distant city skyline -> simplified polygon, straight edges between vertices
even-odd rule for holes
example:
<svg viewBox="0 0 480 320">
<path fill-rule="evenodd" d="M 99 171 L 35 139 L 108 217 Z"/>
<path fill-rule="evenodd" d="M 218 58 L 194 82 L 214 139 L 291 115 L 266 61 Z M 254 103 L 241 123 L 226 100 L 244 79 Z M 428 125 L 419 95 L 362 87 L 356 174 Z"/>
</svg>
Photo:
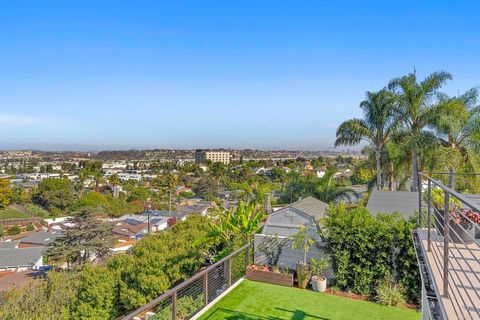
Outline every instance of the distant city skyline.
<svg viewBox="0 0 480 320">
<path fill-rule="evenodd" d="M 139 1 L 120 4 L 114 1 L 59 2 L 55 1 L 3 3 L 0 18 L 0 149 L 71 150 L 101 150 L 169 148 L 173 149 L 224 148 L 274 150 L 332 150 L 337 126 L 344 120 L 362 115 L 358 106 L 366 91 L 380 90 L 390 79 L 412 72 L 414 65 L 420 78 L 434 71 L 447 70 L 455 77 L 442 91 L 452 95 L 480 85 L 478 56 L 480 27 L 480 2 L 414 1 L 353 1 L 323 2 L 233 1 L 171 2 Z"/>
</svg>

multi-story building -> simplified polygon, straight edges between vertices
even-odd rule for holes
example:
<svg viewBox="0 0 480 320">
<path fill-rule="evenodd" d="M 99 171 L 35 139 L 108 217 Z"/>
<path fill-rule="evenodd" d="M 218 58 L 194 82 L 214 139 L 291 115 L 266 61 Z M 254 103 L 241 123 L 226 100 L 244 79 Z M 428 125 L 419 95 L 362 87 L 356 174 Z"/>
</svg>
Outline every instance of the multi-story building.
<svg viewBox="0 0 480 320">
<path fill-rule="evenodd" d="M 195 162 L 201 164 L 205 163 L 206 160 L 209 160 L 213 162 L 221 162 L 225 164 L 229 164 L 231 155 L 230 152 L 220 151 L 211 151 L 207 150 L 197 149 L 195 153 Z"/>
</svg>

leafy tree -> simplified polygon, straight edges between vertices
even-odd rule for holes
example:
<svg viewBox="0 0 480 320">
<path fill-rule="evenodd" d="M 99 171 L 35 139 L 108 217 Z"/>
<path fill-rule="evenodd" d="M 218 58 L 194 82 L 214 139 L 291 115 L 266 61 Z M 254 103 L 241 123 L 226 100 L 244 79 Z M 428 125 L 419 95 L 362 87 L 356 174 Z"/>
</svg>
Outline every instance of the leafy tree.
<svg viewBox="0 0 480 320">
<path fill-rule="evenodd" d="M 118 274 L 105 266 L 100 266 L 94 267 L 88 263 L 80 273 L 78 278 L 77 295 L 73 313 L 75 319 L 89 319 L 94 320 L 113 319 L 118 315 L 117 302 L 119 290 L 118 283 Z"/>
<path fill-rule="evenodd" d="M 438 91 L 447 81 L 452 79 L 452 75 L 447 72 L 442 71 L 432 73 L 419 83 L 415 72 L 405 76 L 391 80 L 388 86 L 390 90 L 394 93 L 396 102 L 399 107 L 399 118 L 404 126 L 401 137 L 411 150 L 412 156 L 413 186 L 413 190 L 416 191 L 418 187 L 418 174 L 419 170 L 418 161 L 418 154 L 422 147 L 434 141 L 429 133 L 423 129 L 432 124 L 434 115 L 439 110 L 434 103 L 434 98 Z"/>
<path fill-rule="evenodd" d="M 197 195 L 202 197 L 206 199 L 213 199 L 217 196 L 219 183 L 214 179 L 210 177 L 202 177 L 193 188 L 194 193 Z"/>
<path fill-rule="evenodd" d="M 145 202 L 150 197 L 150 193 L 147 189 L 139 187 L 136 187 L 131 190 L 129 195 L 127 199 L 127 201 L 131 202 L 134 201 L 140 201 Z"/>
<path fill-rule="evenodd" d="M 0 299 L 0 319 L 5 320 L 27 319 L 32 320 L 67 320 L 72 319 L 71 311 L 72 305 L 76 298 L 76 283 L 75 274 L 51 271 L 47 274 L 46 281 L 38 281 L 32 282 L 24 290 L 13 289 L 2 293 L 2 299 Z"/>
<path fill-rule="evenodd" d="M 395 116 L 394 100 L 391 94 L 385 90 L 377 92 L 366 92 L 367 99 L 361 102 L 360 107 L 362 108 L 364 115 L 363 119 L 354 119 L 348 120 L 342 123 L 337 130 L 337 138 L 335 142 L 335 146 L 344 145 L 356 145 L 365 140 L 375 151 L 377 183 L 377 189 L 380 189 L 382 185 L 381 168 L 381 157 L 384 147 L 391 137 L 397 125 L 397 120 Z"/>
<path fill-rule="evenodd" d="M 32 199 L 33 202 L 50 211 L 55 214 L 67 211 L 68 208 L 75 199 L 75 196 L 73 192 L 72 187 L 68 179 L 58 179 L 48 178 L 50 179 L 45 179 L 39 183 L 37 190 L 34 193 Z"/>
<path fill-rule="evenodd" d="M 108 255 L 113 241 L 112 234 L 112 225 L 108 223 L 102 222 L 95 218 L 91 209 L 85 208 L 75 214 L 69 222 L 74 226 L 68 229 L 52 243 L 48 247 L 45 255 L 55 260 L 65 261 L 69 264 L 72 263 L 82 265 L 88 262 L 90 258 L 99 259 Z"/>
<path fill-rule="evenodd" d="M 10 205 L 11 201 L 12 194 L 12 190 L 10 186 L 10 181 L 7 179 L 0 179 L 0 209 L 1 209 L 9 205 Z"/>
<path fill-rule="evenodd" d="M 437 161 L 454 173 L 456 168 L 461 167 L 470 161 L 475 161 L 477 157 L 475 151 L 480 151 L 480 106 L 477 106 L 478 89 L 471 89 L 465 93 L 456 97 L 441 96 L 437 108 L 437 112 L 432 116 L 435 130 L 442 146 L 437 150 Z"/>
<path fill-rule="evenodd" d="M 225 256 L 233 249 L 250 242 L 253 240 L 253 235 L 259 230 L 261 221 L 266 217 L 265 213 L 261 210 L 259 206 L 252 202 L 244 202 L 240 200 L 236 208 L 227 209 L 223 207 L 212 213 L 213 219 L 210 224 L 211 230 L 205 237 L 196 239 L 193 246 L 196 246 L 208 244 L 208 248 L 214 251 L 215 259 Z"/>
<path fill-rule="evenodd" d="M 314 175 L 310 174 L 303 176 L 297 174 L 293 174 L 290 179 L 282 194 L 281 199 L 284 202 L 293 202 L 301 198 L 304 198 L 308 196 L 312 196 L 322 201 L 329 203 L 353 193 L 355 195 L 355 191 L 340 184 L 338 180 L 334 178 L 334 170 L 330 170 L 321 178 L 319 178 Z"/>
<path fill-rule="evenodd" d="M 109 184 L 113 187 L 121 185 L 121 180 L 117 174 L 116 173 L 111 175 L 110 176 L 108 179 Z"/>
<path fill-rule="evenodd" d="M 133 247 L 132 254 L 126 257 L 118 255 L 113 257 L 109 262 L 109 268 L 119 268 L 121 272 L 119 302 L 123 310 L 130 310 L 139 307 L 163 293 L 173 285 L 192 276 L 205 261 L 204 253 L 207 249 L 207 244 L 201 244 L 193 248 L 192 244 L 196 239 L 203 238 L 211 231 L 210 222 L 207 218 L 192 214 L 185 222 L 178 223 L 173 227 L 161 233 L 149 235 L 140 241 Z"/>
</svg>

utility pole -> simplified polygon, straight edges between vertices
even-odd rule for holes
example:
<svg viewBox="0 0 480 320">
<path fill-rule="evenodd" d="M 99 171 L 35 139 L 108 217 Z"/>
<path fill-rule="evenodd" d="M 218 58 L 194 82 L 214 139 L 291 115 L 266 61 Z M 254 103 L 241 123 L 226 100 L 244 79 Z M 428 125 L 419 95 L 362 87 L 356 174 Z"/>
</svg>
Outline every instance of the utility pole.
<svg viewBox="0 0 480 320">
<path fill-rule="evenodd" d="M 146 200 L 149 201 L 145 204 L 144 208 L 147 213 L 147 231 L 149 235 L 151 231 L 150 222 L 150 217 L 151 213 L 152 205 L 150 201 L 150 199 Z"/>
<path fill-rule="evenodd" d="M 171 188 L 169 191 L 169 212 L 171 212 L 171 198 L 172 194 L 171 193 Z"/>
</svg>

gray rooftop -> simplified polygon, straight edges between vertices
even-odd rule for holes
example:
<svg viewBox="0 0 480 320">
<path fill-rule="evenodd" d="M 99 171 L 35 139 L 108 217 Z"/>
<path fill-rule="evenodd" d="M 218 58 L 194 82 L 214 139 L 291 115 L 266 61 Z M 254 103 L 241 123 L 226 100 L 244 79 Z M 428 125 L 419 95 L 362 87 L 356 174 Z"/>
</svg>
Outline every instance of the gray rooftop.
<svg viewBox="0 0 480 320">
<path fill-rule="evenodd" d="M 42 255 L 45 248 L 37 247 L 32 248 L 20 248 L 0 249 L 0 268 L 15 267 L 28 267 L 34 265 Z"/>
<path fill-rule="evenodd" d="M 418 209 L 418 204 L 419 199 L 418 192 L 401 191 L 383 191 L 373 190 L 371 194 L 366 207 L 372 215 L 376 215 L 379 213 L 391 213 L 398 212 L 407 219 L 414 214 Z"/>
<path fill-rule="evenodd" d="M 288 206 L 294 208 L 307 214 L 314 218 L 317 221 L 323 218 L 329 205 L 313 197 L 310 196 L 303 199 L 301 199 L 293 203 Z"/>
<path fill-rule="evenodd" d="M 25 237 L 20 239 L 21 244 L 22 243 L 28 243 L 42 245 L 46 246 L 47 245 L 51 243 L 57 238 L 63 234 L 63 231 L 59 230 L 51 230 L 49 231 L 43 230 L 32 233 Z"/>
<path fill-rule="evenodd" d="M 4 242 L 0 242 L 0 249 L 12 249 L 16 247 L 17 247 L 20 242 L 21 241 L 2 241 Z"/>
</svg>

